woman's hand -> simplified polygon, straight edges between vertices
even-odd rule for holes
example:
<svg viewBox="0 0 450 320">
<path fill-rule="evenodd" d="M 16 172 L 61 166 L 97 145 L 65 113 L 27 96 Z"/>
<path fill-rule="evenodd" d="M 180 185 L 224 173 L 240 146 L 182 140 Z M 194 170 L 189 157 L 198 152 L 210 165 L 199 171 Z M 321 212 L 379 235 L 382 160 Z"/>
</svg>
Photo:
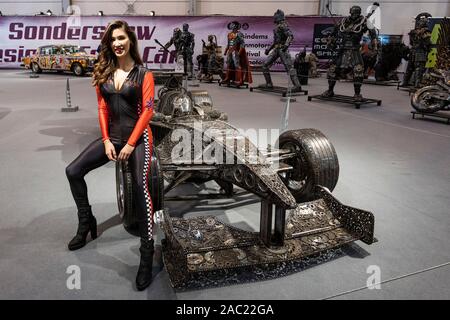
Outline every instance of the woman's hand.
<svg viewBox="0 0 450 320">
<path fill-rule="evenodd" d="M 135 147 L 132 146 L 128 144 L 126 144 L 122 149 L 119 154 L 118 159 L 120 161 L 124 161 L 128 160 L 128 159 L 133 151 L 134 151 Z"/>
<path fill-rule="evenodd" d="M 106 156 L 107 154 L 108 159 L 112 161 L 116 161 L 116 153 L 115 148 L 111 141 L 110 140 L 106 140 L 104 141 L 105 151 Z"/>
</svg>

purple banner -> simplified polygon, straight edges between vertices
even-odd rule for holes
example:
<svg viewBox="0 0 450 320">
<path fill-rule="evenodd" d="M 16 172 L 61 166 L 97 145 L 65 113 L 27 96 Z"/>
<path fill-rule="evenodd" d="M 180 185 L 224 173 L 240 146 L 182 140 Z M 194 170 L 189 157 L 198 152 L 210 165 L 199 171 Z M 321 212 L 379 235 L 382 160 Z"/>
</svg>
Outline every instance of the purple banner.
<svg viewBox="0 0 450 320">
<path fill-rule="evenodd" d="M 239 21 L 243 27 L 241 30 L 245 37 L 246 49 L 250 63 L 254 65 L 260 65 L 265 59 L 264 50 L 273 42 L 273 17 L 251 17 L 217 16 L 192 17 L 180 16 L 149 17 L 131 16 L 77 16 L 64 17 L 30 16 L 0 16 L 0 68 L 20 67 L 22 58 L 33 53 L 39 46 L 55 44 L 65 44 L 78 45 L 84 48 L 86 52 L 94 54 L 100 42 L 101 37 L 108 22 L 117 19 L 125 19 L 135 31 L 139 40 L 139 48 L 144 61 L 150 69 L 163 69 L 174 68 L 173 56 L 166 53 L 156 44 L 155 38 L 164 44 L 170 39 L 174 28 L 179 27 L 184 23 L 188 23 L 190 27 L 189 31 L 195 34 L 195 44 L 194 64 L 196 61 L 195 57 L 202 52 L 202 39 L 206 41 L 208 35 L 213 34 L 217 36 L 218 43 L 223 52 L 227 43 L 228 23 L 233 20 Z M 311 51 L 314 44 L 314 24 L 328 24 L 334 21 L 329 17 L 287 17 L 287 21 L 294 35 L 294 40 L 290 48 L 292 58 L 307 46 L 307 51 Z M 273 70 L 282 68 L 280 62 L 274 65 Z"/>
</svg>

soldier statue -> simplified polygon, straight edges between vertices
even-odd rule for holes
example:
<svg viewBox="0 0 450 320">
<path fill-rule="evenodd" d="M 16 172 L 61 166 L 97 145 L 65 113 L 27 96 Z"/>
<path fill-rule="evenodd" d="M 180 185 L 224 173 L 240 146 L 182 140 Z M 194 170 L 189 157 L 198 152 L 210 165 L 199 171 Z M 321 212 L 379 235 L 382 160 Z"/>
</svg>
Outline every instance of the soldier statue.
<svg viewBox="0 0 450 320">
<path fill-rule="evenodd" d="M 268 89 L 273 88 L 270 72 L 270 68 L 278 58 L 280 58 L 293 83 L 293 92 L 302 90 L 298 79 L 297 72 L 293 65 L 291 56 L 288 49 L 293 40 L 293 35 L 285 19 L 285 13 L 281 10 L 277 10 L 274 15 L 274 22 L 276 25 L 274 31 L 274 37 L 272 45 L 264 51 L 268 57 L 262 67 L 266 84 L 262 86 Z"/>
<path fill-rule="evenodd" d="M 186 22 L 182 27 L 182 32 L 180 37 L 181 47 L 181 51 L 182 53 L 185 66 L 186 66 L 185 71 L 189 76 L 189 77 L 193 77 L 193 58 L 195 42 L 194 41 L 194 34 L 188 31 L 189 30 L 189 26 Z"/>
<path fill-rule="evenodd" d="M 425 67 L 427 60 L 428 53 L 431 47 L 431 33 L 428 27 L 428 15 L 421 15 L 416 18 L 416 24 L 414 29 L 409 32 L 410 42 L 410 50 L 409 59 L 406 72 L 401 86 L 405 87 L 409 86 L 411 78 L 414 75 L 413 79 L 414 87 L 418 88 L 422 80 L 422 77 L 425 71 Z"/>
<path fill-rule="evenodd" d="M 325 97 L 334 97 L 334 88 L 337 80 L 347 71 L 353 71 L 354 95 L 353 99 L 356 101 L 364 101 L 361 92 L 361 88 L 364 77 L 364 63 L 360 52 L 361 46 L 361 41 L 364 34 L 368 32 L 370 38 L 373 46 L 374 50 L 378 50 L 377 34 L 375 28 L 368 23 L 367 17 L 361 15 L 361 7 L 357 6 L 352 6 L 350 10 L 350 15 L 342 19 L 334 28 L 331 34 L 329 43 L 332 48 L 336 48 L 338 42 L 341 41 L 336 55 L 332 60 L 327 73 L 329 88 L 321 95 Z"/>
<path fill-rule="evenodd" d="M 166 49 L 173 45 L 175 46 L 175 52 L 176 50 L 175 57 L 175 61 L 178 61 L 178 58 L 181 54 L 181 31 L 179 28 L 175 28 L 173 31 L 173 35 L 171 38 L 163 47 Z"/>
</svg>

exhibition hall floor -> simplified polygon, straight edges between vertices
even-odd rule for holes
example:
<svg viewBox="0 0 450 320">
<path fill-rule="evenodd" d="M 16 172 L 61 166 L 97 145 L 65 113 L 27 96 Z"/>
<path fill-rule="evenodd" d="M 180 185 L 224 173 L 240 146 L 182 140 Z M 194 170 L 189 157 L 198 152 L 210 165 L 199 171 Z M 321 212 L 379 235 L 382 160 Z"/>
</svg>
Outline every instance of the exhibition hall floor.
<svg viewBox="0 0 450 320">
<path fill-rule="evenodd" d="M 77 225 L 76 210 L 65 174 L 65 167 L 93 140 L 99 136 L 95 90 L 90 85 L 90 78 L 55 74 L 42 74 L 36 79 L 29 78 L 29 72 L 21 70 L 0 70 L 0 299 L 326 299 L 450 299 L 450 125 L 435 120 L 412 120 L 408 93 L 384 86 L 364 85 L 362 91 L 364 96 L 383 100 L 382 106 L 367 105 L 358 110 L 347 104 L 316 101 L 308 102 L 305 95 L 290 104 L 289 128 L 315 128 L 321 130 L 334 144 L 340 163 L 340 178 L 333 193 L 342 203 L 373 212 L 375 216 L 375 236 L 379 241 L 369 246 L 359 241 L 345 248 L 343 256 L 288 276 L 272 280 L 198 290 L 174 291 L 170 285 L 168 275 L 159 262 L 154 268 L 154 281 L 146 291 L 137 293 L 134 282 L 139 262 L 138 239 L 128 234 L 120 223 L 116 202 L 114 165 L 111 163 L 90 173 L 86 178 L 94 213 L 99 224 L 100 236 L 80 250 L 68 252 L 67 243 L 75 233 Z M 228 113 L 230 123 L 241 129 L 280 129 L 285 103 L 276 95 L 220 87 L 216 84 L 201 84 L 200 88 L 209 91 L 216 108 Z M 254 196 L 241 198 L 178 203 L 168 202 L 169 213 L 187 216 L 212 213 L 225 222 L 250 230 L 257 230 L 259 226 L 259 204 Z M 81 274 L 81 289 L 67 288 L 69 266 L 79 266 Z M 66 77 L 70 79 L 72 103 L 81 109 L 74 113 L 62 113 L 60 109 L 65 106 Z M 326 78 L 311 79 L 305 88 L 312 94 L 319 94 L 326 89 Z M 379 289 L 366 289 L 368 279 L 379 267 L 382 284 Z M 352 94 L 352 83 L 337 83 L 336 93 Z M 177 192 L 207 191 L 204 186 L 190 185 L 181 187 Z M 287 83 L 286 74 L 273 74 L 275 84 Z M 216 192 L 218 187 L 212 182 L 205 187 Z M 254 77 L 256 83 L 263 81 L 257 73 Z"/>
</svg>

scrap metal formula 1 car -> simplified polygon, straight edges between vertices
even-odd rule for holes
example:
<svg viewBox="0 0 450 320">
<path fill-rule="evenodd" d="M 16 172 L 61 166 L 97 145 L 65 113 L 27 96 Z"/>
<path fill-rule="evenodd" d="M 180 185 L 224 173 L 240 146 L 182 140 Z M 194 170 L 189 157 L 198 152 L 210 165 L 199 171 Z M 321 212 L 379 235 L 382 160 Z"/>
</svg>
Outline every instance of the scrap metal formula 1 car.
<svg viewBox="0 0 450 320">
<path fill-rule="evenodd" d="M 330 194 L 338 180 L 339 166 L 335 149 L 326 137 L 317 129 L 305 129 L 286 131 L 279 136 L 277 149 L 259 150 L 250 140 L 228 122 L 225 114 L 214 109 L 210 96 L 204 91 L 187 92 L 182 87 L 160 89 L 157 112 L 151 123 L 155 146 L 151 161 L 151 179 L 149 187 L 153 201 L 156 222 L 160 224 L 165 234 L 163 242 L 163 255 L 165 266 L 173 286 L 177 288 L 187 287 L 207 280 L 219 283 L 220 279 L 243 271 L 279 273 L 286 263 L 313 257 L 359 239 L 368 244 L 374 242 L 374 217 L 372 213 L 343 205 Z M 188 218 L 172 218 L 164 211 L 164 194 L 181 184 L 192 179 L 199 181 L 215 180 L 228 197 L 232 197 L 235 185 L 261 198 L 260 232 L 248 232 L 226 224 L 211 216 Z M 119 209 L 125 228 L 132 234 L 137 230 L 133 209 L 131 175 L 125 162 L 117 165 L 118 194 Z M 180 148 L 183 139 L 189 141 L 187 148 Z"/>
</svg>

